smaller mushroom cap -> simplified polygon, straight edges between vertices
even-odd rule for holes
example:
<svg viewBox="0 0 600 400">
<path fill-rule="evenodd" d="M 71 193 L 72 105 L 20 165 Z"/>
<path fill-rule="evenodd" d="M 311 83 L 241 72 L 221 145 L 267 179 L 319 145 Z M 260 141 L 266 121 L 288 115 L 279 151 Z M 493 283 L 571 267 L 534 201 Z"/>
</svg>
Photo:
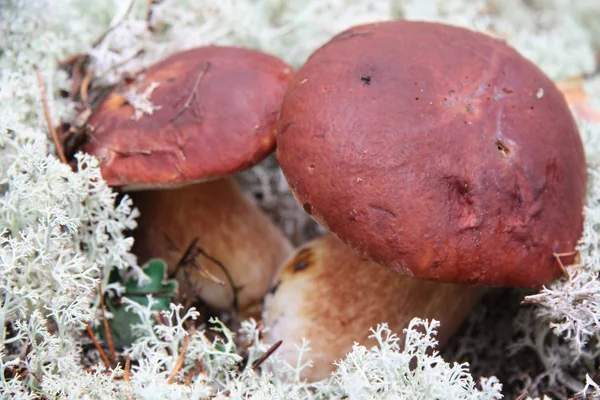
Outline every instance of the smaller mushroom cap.
<svg viewBox="0 0 600 400">
<path fill-rule="evenodd" d="M 364 261 L 348 247 L 332 235 L 327 235 L 303 245 L 280 269 L 274 287 L 266 298 L 264 312 L 264 322 L 267 329 L 265 339 L 272 343 L 279 340 L 283 342 L 276 352 L 292 366 L 298 359 L 297 346 L 301 346 L 303 338 L 309 341 L 310 352 L 305 357 L 313 361 L 313 367 L 303 371 L 303 378 L 313 381 L 327 378 L 334 367 L 333 363 L 340 360 L 350 351 L 355 342 L 368 346 L 376 344 L 369 337 L 371 329 L 382 323 L 388 323 L 390 329 L 402 337 L 403 331 L 414 317 L 440 320 L 438 339 L 441 344 L 445 343 L 461 324 L 481 295 L 483 289 L 477 286 L 440 283 L 406 277 L 371 261 Z"/>
<path fill-rule="evenodd" d="M 292 68 L 277 58 L 257 51 L 239 48 L 210 46 L 198 48 L 174 54 L 139 74 L 134 82 L 115 88 L 94 112 L 87 125 L 87 140 L 80 150 L 97 156 L 100 160 L 104 179 L 112 186 L 123 186 L 129 189 L 138 189 L 175 186 L 214 179 L 249 168 L 266 157 L 276 147 L 274 126 L 286 86 L 292 75 Z M 131 90 L 145 95 L 152 104 L 151 111 L 138 116 L 124 94 Z"/>
</svg>

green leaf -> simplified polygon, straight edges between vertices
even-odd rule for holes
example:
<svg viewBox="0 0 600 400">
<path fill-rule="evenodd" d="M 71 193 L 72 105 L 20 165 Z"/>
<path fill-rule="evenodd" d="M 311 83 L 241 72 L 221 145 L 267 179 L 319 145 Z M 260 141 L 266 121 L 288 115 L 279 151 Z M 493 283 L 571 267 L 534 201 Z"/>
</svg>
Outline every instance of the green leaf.
<svg viewBox="0 0 600 400">
<path fill-rule="evenodd" d="M 146 306 L 148 302 L 147 294 L 151 294 L 155 301 L 152 308 L 154 310 L 167 310 L 177 291 L 177 282 L 174 280 L 166 280 L 166 266 L 165 262 L 159 259 L 154 259 L 149 261 L 146 265 L 142 267 L 146 275 L 150 278 L 150 282 L 140 287 L 135 279 L 125 283 L 118 272 L 111 275 L 111 282 L 118 282 L 123 283 L 126 289 L 124 295 L 133 301 Z M 115 346 L 126 346 L 132 344 L 136 339 L 131 329 L 132 325 L 140 323 L 140 319 L 136 313 L 127 310 L 121 304 L 120 299 L 112 299 L 106 298 L 106 308 L 114 315 L 109 321 L 109 325 Z M 104 327 L 102 323 L 98 333 L 104 340 L 106 340 Z"/>
</svg>

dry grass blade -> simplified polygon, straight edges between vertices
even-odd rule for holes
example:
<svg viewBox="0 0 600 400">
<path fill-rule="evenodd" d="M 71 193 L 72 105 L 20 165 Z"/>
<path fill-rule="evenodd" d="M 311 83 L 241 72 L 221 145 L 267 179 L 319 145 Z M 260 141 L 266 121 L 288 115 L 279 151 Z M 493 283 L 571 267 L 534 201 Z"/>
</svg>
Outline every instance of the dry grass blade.
<svg viewBox="0 0 600 400">
<path fill-rule="evenodd" d="M 34 67 L 37 77 L 38 83 L 40 87 L 43 106 L 46 121 L 54 143 L 59 158 L 62 163 L 68 164 L 64 151 L 62 144 L 59 139 L 57 132 L 53 124 L 49 109 L 47 96 L 46 87 L 43 77 L 39 68 L 36 64 Z"/>
<path fill-rule="evenodd" d="M 528 392 L 526 391 L 524 391 L 518 395 L 515 399 L 516 400 L 523 400 L 528 396 Z"/>
<path fill-rule="evenodd" d="M 88 110 L 90 109 L 89 98 L 89 89 L 91 81 L 93 77 L 93 73 L 92 71 L 88 71 L 84 77 L 81 82 L 80 92 L 82 101 L 87 111 Z"/>
<path fill-rule="evenodd" d="M 209 70 L 211 66 L 211 62 L 206 62 L 203 67 L 199 72 L 197 76 L 191 92 L 186 101 L 184 105 L 177 113 L 169 122 L 173 122 L 178 118 L 190 107 L 193 100 L 197 98 L 197 93 L 198 87 L 201 82 Z"/>
<path fill-rule="evenodd" d="M 281 345 L 283 340 L 279 340 L 268 349 L 263 355 L 253 362 L 252 367 L 252 369 L 256 369 L 262 365 L 266 359 L 272 355 Z"/>
<path fill-rule="evenodd" d="M 172 371 L 167 380 L 167 384 L 172 384 L 174 379 L 176 375 L 182 367 L 185 359 L 185 354 L 187 350 L 187 348 L 189 344 L 190 336 L 186 334 L 182 348 L 176 363 Z"/>
<path fill-rule="evenodd" d="M 111 368 L 109 360 L 106 354 L 100 345 L 89 323 L 90 322 L 86 322 L 86 329 L 88 334 L 94 345 L 98 351 L 100 356 L 104 363 L 106 367 L 107 368 Z"/>
<path fill-rule="evenodd" d="M 128 383 L 130 382 L 131 371 L 130 370 L 131 361 L 130 356 L 127 356 L 125 364 L 124 373 L 124 381 Z"/>
<path fill-rule="evenodd" d="M 111 331 L 108 322 L 106 315 L 106 311 L 105 307 L 104 296 L 101 282 L 99 282 L 99 294 L 100 298 L 101 308 L 102 315 L 106 339 L 110 354 L 110 358 L 114 364 L 116 362 L 116 353 L 113 340 Z"/>
<path fill-rule="evenodd" d="M 558 253 L 553 253 L 553 255 L 557 261 L 562 272 L 566 279 L 568 280 L 570 279 L 570 275 L 567 269 L 567 268 L 562 261 L 562 257 L 570 257 L 574 256 L 578 253 L 575 251 L 576 252 Z"/>
</svg>

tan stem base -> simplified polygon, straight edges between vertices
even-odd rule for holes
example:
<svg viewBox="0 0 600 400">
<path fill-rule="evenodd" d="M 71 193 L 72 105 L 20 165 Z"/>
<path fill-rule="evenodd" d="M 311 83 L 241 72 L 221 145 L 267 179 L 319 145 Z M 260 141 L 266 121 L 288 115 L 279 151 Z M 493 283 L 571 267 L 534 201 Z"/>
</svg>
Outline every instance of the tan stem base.
<svg viewBox="0 0 600 400">
<path fill-rule="evenodd" d="M 327 378 L 334 369 L 333 362 L 340 360 L 351 350 L 355 341 L 369 347 L 377 344 L 369 337 L 371 328 L 376 328 L 378 324 L 387 323 L 391 330 L 403 339 L 403 331 L 414 317 L 440 321 L 437 338 L 442 346 L 453 335 L 479 299 L 484 289 L 476 286 L 441 283 L 406 277 L 376 263 L 363 260 L 335 237 L 328 235 L 308 243 L 297 251 L 296 255 L 288 261 L 278 275 L 278 284 L 266 301 L 264 323 L 269 329 L 265 335 L 269 342 L 283 341 L 277 353 L 294 366 L 298 356 L 296 346 L 302 345 L 302 338 L 308 339 L 311 352 L 306 356 L 313 360 L 313 367 L 303 371 L 302 378 L 313 381 Z"/>
<path fill-rule="evenodd" d="M 232 309 L 234 297 L 232 288 L 225 273 L 213 262 L 201 255 L 195 259 L 198 264 L 223 281 L 226 285 L 221 285 L 204 276 L 198 268 L 186 267 L 177 269 L 177 263 L 194 239 L 198 238 L 198 246 L 209 255 L 220 261 L 226 269 L 238 290 L 238 303 L 241 312 L 260 304 L 263 296 L 269 288 L 276 269 L 292 252 L 291 244 L 271 221 L 251 202 L 246 198 L 232 177 L 170 190 L 135 192 L 131 194 L 142 215 L 134 235 L 136 240 L 134 251 L 142 264 L 151 258 L 161 258 L 167 262 L 170 273 L 175 273 L 180 285 L 180 290 L 183 300 L 203 299 L 209 306 L 222 310 Z"/>
</svg>

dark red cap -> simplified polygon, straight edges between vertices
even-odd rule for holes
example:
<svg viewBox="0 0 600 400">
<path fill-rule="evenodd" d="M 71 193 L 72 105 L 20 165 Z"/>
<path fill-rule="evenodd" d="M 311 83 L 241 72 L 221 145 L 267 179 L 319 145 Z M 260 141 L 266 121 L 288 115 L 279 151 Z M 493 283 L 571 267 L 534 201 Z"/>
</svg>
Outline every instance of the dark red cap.
<svg viewBox="0 0 600 400">
<path fill-rule="evenodd" d="M 81 150 L 95 155 L 100 159 L 103 177 L 109 185 L 137 188 L 169 187 L 213 179 L 249 168 L 266 157 L 275 148 L 275 124 L 285 88 L 293 73 L 292 68 L 277 58 L 260 52 L 241 48 L 213 46 L 198 48 L 175 54 L 139 74 L 135 82 L 127 84 L 112 91 L 90 118 L 87 128 L 87 142 Z M 122 94 L 133 87 L 141 94 L 152 85 L 156 86 L 149 99 L 156 108 L 151 115 L 143 114 L 139 119 L 135 118 L 134 109 Z"/>
<path fill-rule="evenodd" d="M 554 254 L 573 251 L 581 234 L 587 175 L 582 143 L 568 106 L 558 88 L 542 71 L 505 43 L 480 33 L 436 23 L 392 21 L 355 27 L 340 34 L 313 54 L 296 74 L 286 92 L 279 123 L 278 150 L 280 164 L 296 198 L 313 217 L 361 255 L 413 277 L 449 282 L 528 287 L 546 285 L 562 274 Z"/>
</svg>

